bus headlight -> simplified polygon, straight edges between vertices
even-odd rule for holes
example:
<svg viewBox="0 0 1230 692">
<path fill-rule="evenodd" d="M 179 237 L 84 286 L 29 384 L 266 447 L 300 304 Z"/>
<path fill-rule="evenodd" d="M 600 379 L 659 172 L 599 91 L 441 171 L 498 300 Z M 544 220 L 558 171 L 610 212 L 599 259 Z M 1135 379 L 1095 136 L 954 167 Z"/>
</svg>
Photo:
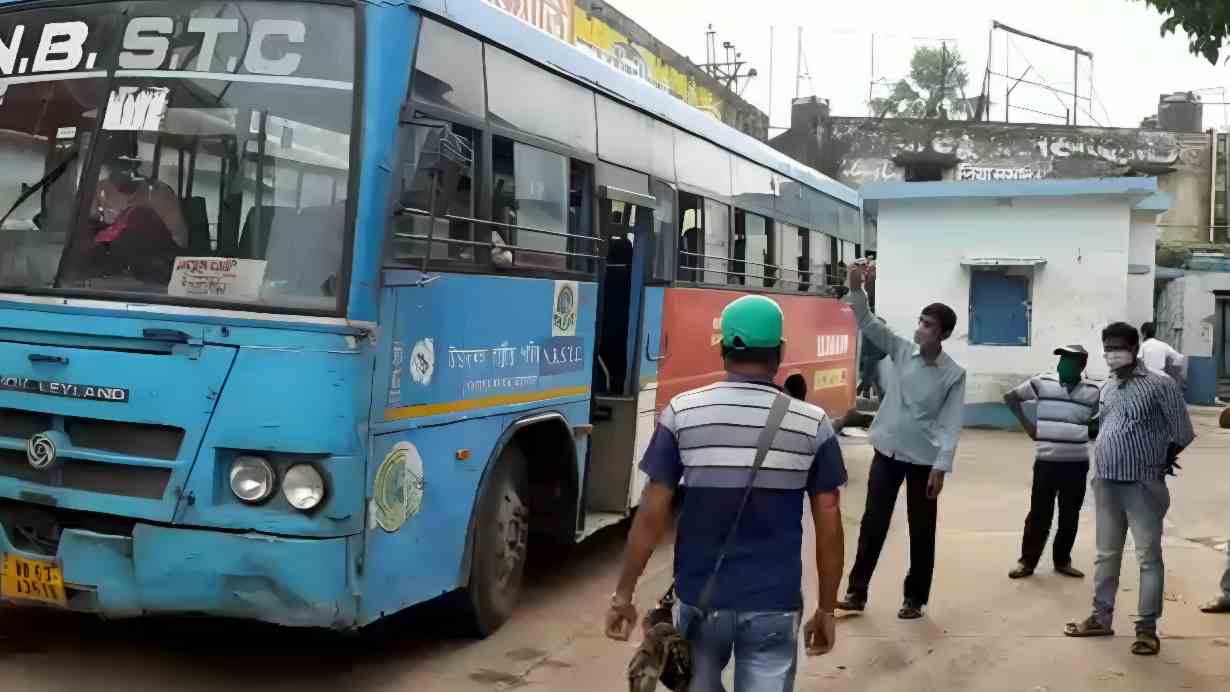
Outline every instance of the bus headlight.
<svg viewBox="0 0 1230 692">
<path fill-rule="evenodd" d="M 325 497 L 325 483 L 323 477 L 313 466 L 306 464 L 299 464 L 288 469 L 282 482 L 282 491 L 288 503 L 297 510 L 308 511 L 318 506 Z"/>
<path fill-rule="evenodd" d="M 245 503 L 254 504 L 265 501 L 271 496 L 275 488 L 275 473 L 269 462 L 259 456 L 238 456 L 233 462 L 230 473 L 230 485 L 233 492 L 238 499 Z"/>
</svg>

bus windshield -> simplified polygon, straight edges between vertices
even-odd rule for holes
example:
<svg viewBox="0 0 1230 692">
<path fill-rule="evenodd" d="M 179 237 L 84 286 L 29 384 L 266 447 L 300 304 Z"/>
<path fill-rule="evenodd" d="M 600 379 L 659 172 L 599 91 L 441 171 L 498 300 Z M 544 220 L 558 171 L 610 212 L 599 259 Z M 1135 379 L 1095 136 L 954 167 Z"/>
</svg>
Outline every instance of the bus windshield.
<svg viewBox="0 0 1230 692">
<path fill-rule="evenodd" d="M 303 2 L 189 2 L 170 0 L 46 6 L 0 14 L 0 291 L 186 304 L 208 303 L 314 312 L 336 312 L 347 277 L 345 258 L 355 62 L 353 8 Z"/>
</svg>

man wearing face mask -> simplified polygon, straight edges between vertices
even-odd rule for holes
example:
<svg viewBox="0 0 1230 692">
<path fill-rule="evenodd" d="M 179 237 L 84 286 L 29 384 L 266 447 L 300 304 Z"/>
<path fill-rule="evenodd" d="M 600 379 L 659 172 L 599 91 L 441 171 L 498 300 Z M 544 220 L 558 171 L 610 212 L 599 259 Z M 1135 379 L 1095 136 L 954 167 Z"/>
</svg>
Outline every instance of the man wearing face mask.
<svg viewBox="0 0 1230 692">
<path fill-rule="evenodd" d="M 1165 476 L 1173 474 L 1179 454 L 1196 438 L 1179 385 L 1167 375 L 1150 369 L 1138 359 L 1139 335 L 1134 327 L 1121 322 L 1109 325 L 1102 333 L 1103 346 L 1111 377 L 1101 390 L 1100 428 L 1095 447 L 1095 475 L 1092 485 L 1095 497 L 1097 561 L 1095 566 L 1093 612 L 1085 621 L 1068 623 L 1064 634 L 1071 637 L 1113 636 L 1113 616 L 1126 534 L 1131 531 L 1140 568 L 1140 584 L 1136 638 L 1130 650 L 1136 655 L 1151 656 L 1160 653 L 1161 643 L 1157 635 L 1157 622 L 1162 613 L 1165 568 L 1162 553 L 1163 520 L 1171 502 Z"/>
<path fill-rule="evenodd" d="M 1034 467 L 1030 509 L 1026 519 L 1020 559 L 1010 578 L 1019 579 L 1031 576 L 1040 560 L 1050 529 L 1057 499 L 1059 520 L 1052 547 L 1055 572 L 1080 579 L 1085 575 L 1072 565 L 1071 552 L 1077 534 L 1080 510 L 1084 500 L 1089 466 L 1089 429 L 1098 407 L 1099 388 L 1082 377 L 1089 357 L 1086 349 L 1077 344 L 1055 349 L 1055 355 L 1060 357 L 1056 374 L 1034 376 L 1004 396 L 1004 401 L 1036 444 L 1036 461 Z M 1036 423 L 1024 414 L 1022 404 L 1027 401 L 1036 402 Z"/>
<path fill-rule="evenodd" d="M 866 505 L 861 524 L 856 560 L 850 573 L 847 594 L 837 607 L 847 611 L 862 611 L 866 607 L 870 582 L 885 541 L 901 484 L 905 483 L 910 544 L 910 567 L 904 583 L 904 603 L 897 616 L 902 619 L 920 619 L 929 597 L 934 569 L 938 498 L 951 471 L 963 421 L 966 373 L 942 348 L 942 342 L 951 336 L 958 320 L 953 309 L 937 302 L 922 309 L 912 340 L 899 337 L 870 311 L 864 286 L 864 266 L 858 262 L 848 271 L 849 293 L 844 300 L 852 308 L 862 334 L 891 358 L 891 367 L 881 363 L 883 398 L 868 434 L 875 453 L 869 473 Z"/>
</svg>

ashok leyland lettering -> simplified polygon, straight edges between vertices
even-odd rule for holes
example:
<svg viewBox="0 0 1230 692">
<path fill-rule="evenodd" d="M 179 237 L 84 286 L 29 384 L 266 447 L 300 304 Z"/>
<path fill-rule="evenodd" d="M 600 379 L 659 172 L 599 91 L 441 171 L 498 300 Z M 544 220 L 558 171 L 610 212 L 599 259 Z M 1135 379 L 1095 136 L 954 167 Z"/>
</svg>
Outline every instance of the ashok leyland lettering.
<svg viewBox="0 0 1230 692">
<path fill-rule="evenodd" d="M 812 401 L 844 410 L 853 397 L 853 320 L 827 293 L 828 276 L 862 242 L 858 195 L 527 25 L 484 0 L 437 2 L 0 2 L 0 600 L 119 616 L 192 612 L 339 629 L 359 627 L 422 601 L 450 594 L 480 634 L 495 630 L 513 611 L 530 541 L 572 542 L 630 514 L 644 480 L 634 469 L 660 401 L 719 375 L 709 322 L 725 303 L 747 292 L 774 292 L 794 323 L 782 375 L 805 379 Z"/>
</svg>

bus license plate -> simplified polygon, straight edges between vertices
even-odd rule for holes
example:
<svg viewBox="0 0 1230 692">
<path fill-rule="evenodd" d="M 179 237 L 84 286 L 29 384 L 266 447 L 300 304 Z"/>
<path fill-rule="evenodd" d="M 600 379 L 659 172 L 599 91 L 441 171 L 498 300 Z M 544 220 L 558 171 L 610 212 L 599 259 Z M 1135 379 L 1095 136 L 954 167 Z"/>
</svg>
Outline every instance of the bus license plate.
<svg viewBox="0 0 1230 692">
<path fill-rule="evenodd" d="M 50 562 L 28 559 L 12 554 L 4 554 L 3 570 L 0 574 L 0 595 L 6 598 L 41 602 L 65 607 L 67 601 L 61 568 Z"/>
</svg>

